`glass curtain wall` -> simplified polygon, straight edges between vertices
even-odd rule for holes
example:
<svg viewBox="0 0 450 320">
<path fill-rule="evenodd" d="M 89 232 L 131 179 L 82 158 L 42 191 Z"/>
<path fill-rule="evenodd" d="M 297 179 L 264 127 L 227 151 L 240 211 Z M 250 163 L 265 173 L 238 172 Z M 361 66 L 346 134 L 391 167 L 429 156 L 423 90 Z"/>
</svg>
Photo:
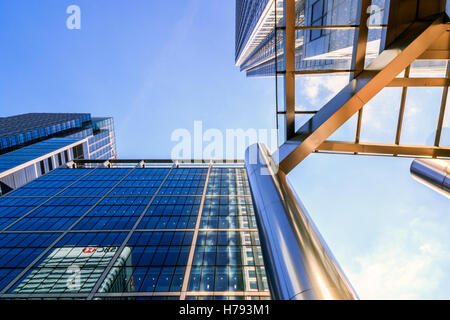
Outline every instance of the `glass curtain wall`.
<svg viewBox="0 0 450 320">
<path fill-rule="evenodd" d="M 8 299 L 260 299 L 270 298 L 253 210 L 253 206 L 245 169 L 241 166 L 226 167 L 214 164 L 200 167 L 128 168 L 57 169 L 26 185 L 0 198 L 0 298 Z"/>
</svg>

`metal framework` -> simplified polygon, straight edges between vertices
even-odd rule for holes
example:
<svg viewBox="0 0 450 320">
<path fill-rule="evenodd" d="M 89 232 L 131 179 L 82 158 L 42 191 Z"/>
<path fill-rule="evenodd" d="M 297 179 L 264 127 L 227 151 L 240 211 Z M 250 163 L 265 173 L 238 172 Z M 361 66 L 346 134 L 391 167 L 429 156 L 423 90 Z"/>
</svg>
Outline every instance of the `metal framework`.
<svg viewBox="0 0 450 320">
<path fill-rule="evenodd" d="M 358 1 L 359 25 L 319 26 L 295 27 L 295 0 L 284 0 L 285 26 L 276 26 L 276 30 L 284 30 L 285 44 L 285 71 L 276 71 L 276 78 L 280 75 L 284 76 L 285 111 L 277 111 L 277 115 L 281 114 L 285 115 L 286 141 L 274 155 L 279 159 L 279 167 L 286 174 L 312 152 L 327 152 L 348 154 L 444 158 L 450 158 L 450 147 L 440 146 L 440 142 L 450 81 L 448 63 L 445 77 L 437 78 L 410 78 L 410 65 L 417 60 L 450 59 L 450 25 L 445 10 L 445 1 L 438 0 L 390 1 L 388 25 L 376 27 L 386 27 L 383 46 L 384 50 L 367 67 L 365 62 L 368 34 L 368 27 L 366 23 L 371 0 Z M 343 70 L 295 70 L 295 30 L 300 29 L 356 29 L 351 68 Z M 400 139 L 403 124 L 406 98 L 408 87 L 443 87 L 443 92 L 433 145 L 402 145 Z M 364 105 L 385 87 L 402 87 L 402 92 L 394 144 L 376 143 L 361 143 L 360 137 Z M 350 73 L 350 83 L 331 100 L 318 111 L 295 111 L 295 75 L 343 73 Z M 357 112 L 358 116 L 354 141 L 334 141 L 326 140 L 329 136 L 351 118 Z M 294 133 L 296 114 L 314 114 L 311 118 Z M 404 70 L 404 77 L 396 77 Z"/>
<path fill-rule="evenodd" d="M 67 164 L 70 167 L 79 165 L 94 164 L 109 164 L 113 165 L 124 164 L 131 164 L 138 165 L 143 168 L 146 164 L 159 165 L 164 164 L 169 165 L 174 163 L 183 164 L 208 164 L 211 162 L 215 164 L 223 164 L 227 165 L 232 164 L 242 164 L 244 161 L 241 159 L 227 159 L 223 160 L 219 159 L 181 159 L 175 161 L 171 159 L 111 159 L 107 160 L 95 159 L 76 159 Z"/>
</svg>

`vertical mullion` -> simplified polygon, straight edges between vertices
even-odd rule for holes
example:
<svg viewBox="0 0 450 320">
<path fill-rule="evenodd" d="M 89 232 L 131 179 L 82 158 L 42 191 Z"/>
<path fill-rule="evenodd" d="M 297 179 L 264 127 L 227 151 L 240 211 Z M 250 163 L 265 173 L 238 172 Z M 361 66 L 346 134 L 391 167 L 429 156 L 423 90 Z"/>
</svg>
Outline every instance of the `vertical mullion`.
<svg viewBox="0 0 450 320">
<path fill-rule="evenodd" d="M 400 144 L 400 139 L 404 114 L 405 106 L 407 91 L 407 87 L 402 87 L 402 92 L 400 106 L 398 120 L 397 129 L 396 133 L 395 144 L 398 145 Z M 409 78 L 410 70 L 410 66 L 408 66 L 405 70 L 404 78 Z"/>
<path fill-rule="evenodd" d="M 368 33 L 368 20 L 369 16 L 367 10 L 371 4 L 371 0 L 359 0 L 360 10 L 360 18 L 358 31 L 356 40 L 357 40 L 357 44 L 354 47 L 352 59 L 352 64 L 351 69 L 355 71 L 351 75 L 351 80 L 358 77 L 360 73 L 364 70 L 365 64 L 366 49 L 367 45 Z M 358 112 L 358 116 L 355 137 L 355 143 L 359 143 L 360 139 L 361 125 L 362 121 L 363 107 Z"/>
<path fill-rule="evenodd" d="M 191 245 L 187 263 L 181 291 L 180 300 L 185 300 L 187 290 L 191 272 L 193 259 L 196 247 L 196 244 L 200 227 L 200 226 L 207 190 L 209 179 L 213 162 L 211 161 L 209 165 L 206 178 L 201 201 L 200 204 L 196 223 Z"/>
<path fill-rule="evenodd" d="M 360 139 L 361 128 L 362 118 L 363 108 L 361 108 L 358 112 L 357 125 L 356 130 L 355 143 L 359 143 Z M 357 154 L 356 152 L 355 154 Z"/>
<path fill-rule="evenodd" d="M 358 77 L 360 73 L 364 70 L 365 62 L 366 49 L 368 36 L 368 20 L 369 16 L 367 8 L 371 5 L 371 0 L 360 0 L 358 2 L 360 6 L 360 18 L 358 32 L 356 40 L 358 41 L 354 47 L 352 59 L 352 65 L 351 69 L 355 71 L 353 72 L 352 78 Z"/>
<path fill-rule="evenodd" d="M 285 92 L 286 130 L 286 141 L 295 136 L 295 31 L 295 0 L 284 0 L 284 9 L 285 31 L 284 47 L 285 63 L 285 76 L 284 86 Z"/>
<path fill-rule="evenodd" d="M 445 86 L 443 89 L 441 104 L 436 132 L 434 145 L 439 147 L 441 135 L 445 112 L 448 93 L 448 86 Z M 449 78 L 450 70 L 450 63 L 448 60 L 447 63 L 446 78 Z"/>
<path fill-rule="evenodd" d="M 274 13 L 275 17 L 274 30 L 274 55 L 275 53 L 274 60 L 274 66 L 275 88 L 275 116 L 276 120 L 277 140 L 277 145 L 280 146 L 279 139 L 279 132 L 278 113 L 279 109 L 278 102 L 278 68 L 277 47 L 277 32 L 278 34 L 277 27 L 277 0 L 275 0 L 274 3 L 275 8 Z"/>
</svg>

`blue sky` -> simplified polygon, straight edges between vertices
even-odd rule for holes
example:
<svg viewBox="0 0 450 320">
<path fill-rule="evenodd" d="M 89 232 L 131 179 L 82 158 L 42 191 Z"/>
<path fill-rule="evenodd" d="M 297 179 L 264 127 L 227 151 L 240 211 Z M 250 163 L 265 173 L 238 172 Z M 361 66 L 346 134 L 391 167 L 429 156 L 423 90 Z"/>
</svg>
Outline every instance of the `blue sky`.
<svg viewBox="0 0 450 320">
<path fill-rule="evenodd" d="M 216 128 L 223 131 L 228 128 L 273 128 L 275 124 L 274 106 L 274 79 L 247 78 L 234 65 L 234 0 L 133 1 L 77 0 L 0 0 L 0 71 L 0 110 L 2 116 L 28 112 L 88 112 L 96 116 L 114 116 L 118 151 L 120 158 L 168 158 L 175 143 L 171 141 L 171 133 L 178 128 L 193 129 L 194 120 L 202 120 L 205 129 Z M 447 271 L 450 260 L 450 218 L 447 199 L 414 181 L 409 174 L 410 159 L 319 155 L 314 153 L 298 166 L 289 176 L 297 192 L 361 298 L 450 298 L 450 278 Z M 298 103 L 308 107 L 319 106 L 337 91 L 347 79 L 303 78 L 297 81 Z M 381 118 L 367 118 L 368 126 L 362 134 L 368 140 L 386 137 L 384 123 L 393 119 L 390 103 L 397 98 L 394 92 L 386 90 L 371 107 L 381 111 Z M 435 105 L 432 92 L 419 92 L 412 96 L 414 107 L 406 110 L 411 132 L 407 138 L 422 139 L 422 127 L 412 120 L 423 117 L 422 105 Z M 67 30 L 66 25 L 66 8 L 73 3 L 81 7 L 81 30 Z M 336 137 L 346 136 L 352 126 L 350 122 Z"/>
</svg>

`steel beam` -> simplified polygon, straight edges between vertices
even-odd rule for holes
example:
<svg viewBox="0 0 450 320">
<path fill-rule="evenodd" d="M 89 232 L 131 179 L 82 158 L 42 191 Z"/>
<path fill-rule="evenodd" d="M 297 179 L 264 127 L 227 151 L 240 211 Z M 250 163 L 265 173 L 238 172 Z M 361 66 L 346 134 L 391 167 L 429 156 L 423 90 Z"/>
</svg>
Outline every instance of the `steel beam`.
<svg viewBox="0 0 450 320">
<path fill-rule="evenodd" d="M 420 60 L 446 60 L 450 59 L 450 51 L 446 50 L 428 50 L 425 52 L 416 59 Z"/>
<path fill-rule="evenodd" d="M 385 87 L 402 71 L 408 66 L 432 44 L 441 37 L 447 28 L 442 16 L 432 22 L 423 21 L 414 23 L 388 48 L 383 51 L 366 69 L 371 71 L 370 76 L 366 77 L 364 72 L 345 87 L 316 114 L 297 131 L 296 136 L 285 142 L 276 152 L 275 157 L 279 162 L 280 169 L 286 173 L 290 172 L 293 168 L 324 142 L 329 136 L 349 119 Z"/>
<path fill-rule="evenodd" d="M 325 74 L 330 75 L 328 74 L 343 73 L 348 73 L 356 71 L 352 69 L 320 69 L 318 70 L 296 70 L 295 73 L 297 75 L 310 75 Z M 280 73 L 284 74 L 284 72 L 277 72 Z"/>
<path fill-rule="evenodd" d="M 404 77 L 406 78 L 396 78 L 391 81 L 387 86 L 388 87 L 444 87 L 449 85 L 450 83 L 450 79 L 448 78 L 408 78 Z"/>
<path fill-rule="evenodd" d="M 386 144 L 374 143 L 356 143 L 344 141 L 325 141 L 314 150 L 321 151 L 346 152 L 351 153 L 377 154 L 384 155 L 423 156 L 443 158 L 450 158 L 450 147 L 439 147 L 431 146 L 409 145 Z"/>
<path fill-rule="evenodd" d="M 358 112 L 357 124 L 356 128 L 355 143 L 359 143 L 360 139 L 361 129 L 362 120 L 363 108 L 361 108 Z"/>
<path fill-rule="evenodd" d="M 142 162 L 145 164 L 156 163 L 172 164 L 173 162 L 177 161 L 181 163 L 201 162 L 207 164 L 212 161 L 214 163 L 241 163 L 245 162 L 241 159 L 223 159 L 225 160 L 217 159 L 183 159 L 179 160 L 165 159 L 109 159 L 108 161 L 112 164 L 122 164 L 133 163 L 138 164 Z M 73 160 L 73 163 L 78 164 L 103 164 L 106 160 L 96 159 L 79 159 L 77 160 Z"/>
<path fill-rule="evenodd" d="M 360 8 L 360 21 L 357 35 L 355 39 L 357 44 L 354 48 L 352 59 L 352 69 L 355 70 L 352 78 L 358 77 L 360 73 L 364 70 L 365 62 L 366 49 L 367 45 L 368 33 L 368 28 L 367 21 L 369 17 L 368 9 L 371 4 L 371 0 L 362 0 L 358 1 Z"/>
<path fill-rule="evenodd" d="M 398 120 L 397 125 L 395 141 L 395 144 L 399 145 L 400 141 L 401 132 L 403 123 L 404 112 L 405 108 L 407 91 L 407 87 L 403 87 L 402 90 L 401 99 L 400 103 Z M 409 79 L 410 70 L 410 66 L 409 66 L 405 69 L 405 73 L 404 75 L 405 79 Z"/>
<path fill-rule="evenodd" d="M 355 41 L 358 43 L 354 47 L 352 58 L 352 68 L 354 71 L 351 75 L 350 81 L 357 77 L 363 72 L 365 65 L 365 59 L 367 43 L 368 35 L 368 28 L 367 21 L 369 17 L 368 9 L 371 4 L 371 0 L 364 0 L 358 1 L 360 8 L 359 7 L 360 14 L 360 20 L 358 32 Z M 355 143 L 358 143 L 360 138 L 362 119 L 363 109 L 361 108 L 358 112 L 357 124 L 355 136 Z"/>
<path fill-rule="evenodd" d="M 285 79 L 284 83 L 285 87 L 285 99 L 286 121 L 286 139 L 292 138 L 295 134 L 295 0 L 284 0 L 285 36 L 284 46 L 285 62 L 285 73 L 284 75 Z"/>
<path fill-rule="evenodd" d="M 441 101 L 440 111 L 439 114 L 437 127 L 436 132 L 434 145 L 439 147 L 440 141 L 445 113 L 448 94 L 448 82 L 447 84 L 443 90 Z M 446 77 L 449 77 L 450 73 L 450 64 L 448 61 L 447 64 Z"/>
</svg>

